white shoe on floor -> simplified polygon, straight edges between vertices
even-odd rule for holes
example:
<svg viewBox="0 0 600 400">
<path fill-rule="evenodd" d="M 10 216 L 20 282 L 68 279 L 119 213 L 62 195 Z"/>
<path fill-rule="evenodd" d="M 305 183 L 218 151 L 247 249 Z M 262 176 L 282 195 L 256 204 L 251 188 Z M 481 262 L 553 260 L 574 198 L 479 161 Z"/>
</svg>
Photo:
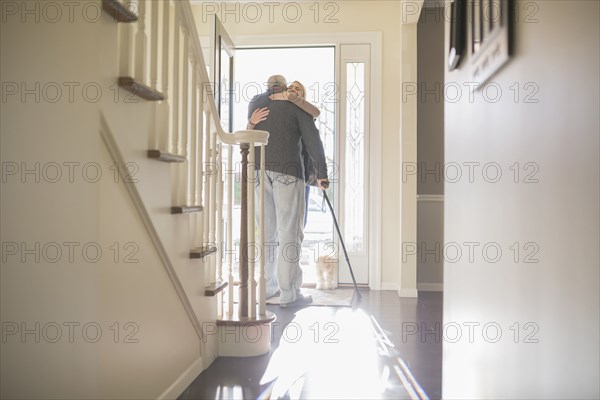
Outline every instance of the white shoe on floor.
<svg viewBox="0 0 600 400">
<path fill-rule="evenodd" d="M 297 297 L 294 301 L 287 303 L 282 303 L 281 302 L 280 307 L 285 308 L 298 307 L 307 305 L 312 303 L 313 301 L 312 297 L 313 296 L 300 294 Z"/>
</svg>

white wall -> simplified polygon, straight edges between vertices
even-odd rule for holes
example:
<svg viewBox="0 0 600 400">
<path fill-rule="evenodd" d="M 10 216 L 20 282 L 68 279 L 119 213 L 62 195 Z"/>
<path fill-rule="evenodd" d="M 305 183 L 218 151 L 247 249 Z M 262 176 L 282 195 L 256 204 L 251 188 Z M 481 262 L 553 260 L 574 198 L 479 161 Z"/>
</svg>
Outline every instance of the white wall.
<svg viewBox="0 0 600 400">
<path fill-rule="evenodd" d="M 100 136 L 102 113 L 118 141 L 125 158 L 138 166 L 139 189 L 148 201 L 147 206 L 160 233 L 173 239 L 164 243 L 185 282 L 186 289 L 197 293 L 190 298 L 195 310 L 209 321 L 212 317 L 202 299 L 203 277 L 200 263 L 191 264 L 186 252 L 190 247 L 187 221 L 174 222 L 168 212 L 170 205 L 170 167 L 146 159 L 150 110 L 148 103 L 124 104 L 125 93 L 114 89 L 117 76 L 117 24 L 107 15 L 96 18 L 102 2 L 80 2 L 71 15 L 65 5 L 60 18 L 42 2 L 28 2 L 27 7 L 33 11 L 21 20 L 26 3 L 14 2 L 18 14 L 4 14 L 1 29 L 1 80 L 4 87 L 1 114 L 1 153 L 3 173 L 1 196 L 1 231 L 2 239 L 1 294 L 2 341 L 1 346 L 1 397 L 13 398 L 155 398 L 168 391 L 170 386 L 190 369 L 195 377 L 202 369 L 200 354 L 201 343 L 121 180 L 115 181 L 111 158 Z M 39 182 L 34 174 L 20 176 L 23 166 L 33 170 L 39 164 Z M 72 262 L 65 242 L 75 242 Z M 35 93 L 21 96 L 21 83 Z M 19 92 L 13 95 L 6 91 L 15 82 Z M 8 173 L 13 165 L 20 169 L 14 176 Z M 89 253 L 82 255 L 84 244 L 91 244 Z M 22 246 L 35 250 L 30 255 L 22 252 Z M 21 248 L 13 255 L 12 242 Z M 89 163 L 92 167 L 82 174 L 83 166 Z M 96 326 L 102 329 L 101 335 L 96 338 Z M 94 248 L 101 248 L 102 254 L 97 257 Z M 128 254 L 135 263 L 125 263 Z M 23 335 L 23 327 L 33 331 Z M 73 88 L 71 102 L 68 84 Z M 35 86 L 39 82 L 37 101 Z M 52 2 L 62 8 L 63 2 Z M 96 182 L 96 171 L 102 174 Z"/>
<path fill-rule="evenodd" d="M 470 262 L 466 245 L 461 259 L 444 265 L 444 323 L 447 328 L 443 352 L 443 399 L 556 398 L 598 398 L 599 354 L 599 172 L 599 23 L 600 3 L 587 1 L 518 1 L 514 57 L 493 79 L 502 90 L 502 97 L 495 103 L 485 100 L 478 91 L 471 103 L 466 90 L 458 103 L 445 102 L 445 161 L 463 162 L 498 163 L 503 175 L 498 183 L 489 183 L 496 173 L 482 176 L 480 167 L 469 184 L 466 168 L 459 183 L 445 185 L 445 243 L 479 242 L 474 253 L 474 262 Z M 457 71 L 446 74 L 446 81 L 463 85 L 471 79 L 467 62 Z M 495 244 L 503 251 L 497 262 L 485 261 L 481 252 L 484 244 Z M 471 344 L 467 322 L 481 324 L 475 327 Z M 520 174 L 516 181 L 511 165 L 520 162 Z M 533 172 L 537 183 L 524 183 L 527 174 Z M 457 325 L 462 327 L 462 337 L 454 344 Z M 520 247 L 518 262 L 514 262 L 514 242 Z M 523 262 L 534 250 L 537 263 Z M 497 343 L 491 343 L 499 327 L 502 335 Z M 517 100 L 511 87 L 520 87 L 520 96 Z M 487 337 L 481 333 L 485 323 L 498 325 L 488 325 Z M 524 102 L 529 93 L 537 103 Z M 537 169 L 524 169 L 528 161 Z M 491 250 L 488 259 L 497 258 Z"/>
<path fill-rule="evenodd" d="M 443 259 L 442 255 L 443 235 L 443 204 L 444 182 L 443 175 L 444 153 L 444 105 L 442 89 L 444 82 L 444 50 L 445 8 L 440 6 L 423 7 L 417 27 L 418 56 L 418 82 L 407 82 L 406 85 L 416 85 L 417 96 L 417 165 L 418 173 L 409 178 L 417 182 L 417 245 L 417 285 L 418 290 L 442 291 L 443 287 Z"/>
<path fill-rule="evenodd" d="M 443 170 L 444 156 L 444 105 L 442 88 L 444 83 L 444 49 L 445 9 L 441 7 L 429 7 L 422 10 L 417 28 L 418 56 L 418 71 L 417 82 L 406 82 L 405 85 L 416 84 L 418 92 L 417 99 L 418 127 L 418 138 L 417 143 L 418 165 L 420 174 L 416 176 L 419 195 L 443 195 L 444 183 L 443 177 L 437 172 Z"/>
<path fill-rule="evenodd" d="M 444 240 L 443 236 L 444 204 L 442 195 L 419 195 L 417 201 L 417 252 L 412 257 L 416 258 L 417 264 L 417 289 L 420 291 L 443 291 L 443 261 L 444 257 L 442 252 Z"/>
<path fill-rule="evenodd" d="M 400 110 L 402 139 L 401 144 L 401 173 L 399 185 L 401 189 L 401 206 L 400 219 L 396 221 L 401 228 L 399 243 L 403 244 L 398 249 L 398 256 L 401 260 L 401 266 L 399 288 L 399 296 L 404 297 L 417 297 L 417 258 L 409 255 L 409 250 L 417 241 L 417 180 L 408 178 L 408 165 L 417 165 L 417 101 L 415 97 L 406 95 L 404 83 L 417 81 L 417 23 L 402 24 L 401 56 L 402 60 L 401 80 L 403 84 L 401 94 L 402 101 Z"/>
</svg>

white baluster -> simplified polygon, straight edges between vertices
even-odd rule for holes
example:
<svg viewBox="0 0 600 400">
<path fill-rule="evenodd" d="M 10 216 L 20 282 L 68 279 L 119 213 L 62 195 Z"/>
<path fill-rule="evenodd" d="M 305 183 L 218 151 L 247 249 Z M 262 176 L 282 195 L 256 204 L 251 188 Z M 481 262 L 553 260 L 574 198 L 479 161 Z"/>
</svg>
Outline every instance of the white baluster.
<svg viewBox="0 0 600 400">
<path fill-rule="evenodd" d="M 170 11 L 171 5 L 169 0 L 165 0 L 162 2 L 155 2 L 163 5 L 162 10 L 162 24 L 160 28 L 162 32 L 162 42 L 160 47 L 161 67 L 161 91 L 165 98 L 165 99 L 169 100 L 169 52 L 170 48 L 169 44 L 170 34 L 173 30 L 170 18 Z"/>
<path fill-rule="evenodd" d="M 150 39 L 148 44 L 149 54 L 149 62 L 148 60 L 150 74 L 149 79 L 150 86 L 159 91 L 158 85 L 159 53 L 159 34 L 160 29 L 159 22 L 159 3 L 155 1 L 150 1 L 150 10 L 147 10 L 147 19 L 149 23 Z M 148 149 L 159 149 L 161 136 L 160 129 L 161 125 L 160 112 L 163 105 L 159 102 L 153 102 L 153 120 L 150 125 L 149 132 Z"/>
<path fill-rule="evenodd" d="M 260 149 L 261 153 L 260 162 L 260 180 L 259 203 L 259 233 L 260 237 L 259 244 L 260 252 L 258 285 L 259 287 L 258 293 L 259 315 L 266 315 L 266 282 L 264 268 L 265 270 L 265 258 L 266 254 L 265 243 L 264 204 L 264 190 L 265 186 L 264 183 L 266 178 L 265 167 L 265 146 L 261 144 Z"/>
<path fill-rule="evenodd" d="M 217 160 L 218 154 L 217 145 L 216 130 L 210 134 L 211 140 L 211 167 L 212 171 L 211 176 L 210 201 L 211 205 L 210 222 L 209 233 L 210 237 L 210 241 L 213 245 L 217 243 L 216 233 L 217 215 L 217 193 L 218 167 Z M 211 279 L 216 279 L 216 257 L 211 257 L 210 261 Z"/>
<path fill-rule="evenodd" d="M 191 78 L 192 82 L 191 87 L 191 97 L 190 138 L 189 166 L 188 181 L 188 196 L 186 199 L 187 204 L 192 205 L 196 205 L 196 176 L 198 165 L 198 145 L 197 141 L 198 135 L 197 117 L 198 113 L 197 96 L 198 98 L 197 75 L 197 69 L 198 65 L 196 57 L 192 58 Z"/>
<path fill-rule="evenodd" d="M 211 118 L 208 112 L 205 116 L 205 129 L 204 133 L 205 137 L 204 152 L 205 150 L 204 163 L 204 205 L 203 216 L 202 245 L 210 245 L 210 223 L 212 210 L 211 195 L 210 189 L 212 176 L 211 168 Z M 205 282 L 210 283 L 212 280 L 213 275 L 211 269 L 211 262 L 212 256 L 211 258 L 206 259 L 204 269 Z"/>
<path fill-rule="evenodd" d="M 183 156 L 189 157 L 189 120 L 188 116 L 189 98 L 189 84 L 190 80 L 189 71 L 189 36 L 187 27 L 182 27 L 182 36 L 183 46 L 181 56 L 180 94 L 180 147 L 177 153 Z M 188 184 L 188 180 L 190 163 L 189 160 L 178 168 L 179 175 L 178 192 L 178 197 L 184 204 L 187 202 L 189 190 Z"/>
<path fill-rule="evenodd" d="M 202 188 L 204 176 L 203 148 L 204 134 L 204 113 L 202 107 L 202 90 L 200 85 L 199 87 L 198 114 L 197 145 L 196 181 L 196 201 L 195 205 L 205 205 L 202 196 Z M 197 214 L 195 234 L 195 247 L 201 247 L 204 243 L 203 239 L 205 210 Z"/>
<path fill-rule="evenodd" d="M 160 73 L 161 91 L 165 99 L 161 104 L 160 117 L 160 124 L 158 124 L 160 130 L 159 134 L 160 138 L 157 148 L 165 151 L 169 151 L 171 140 L 171 125 L 169 120 L 170 112 L 170 107 L 171 101 L 169 91 L 169 74 L 170 58 L 169 56 L 172 46 L 170 46 L 170 40 L 173 30 L 173 25 L 171 22 L 171 12 L 170 14 L 171 2 L 168 0 L 161 2 L 155 2 L 162 4 L 162 24 L 160 28 L 162 32 L 162 39 L 160 48 L 161 66 Z"/>
<path fill-rule="evenodd" d="M 165 0 L 162 4 L 159 21 L 160 21 L 160 28 L 161 34 L 159 38 L 160 44 L 159 52 L 160 62 L 157 62 L 160 72 L 159 76 L 160 80 L 160 91 L 168 101 L 169 97 L 169 56 L 170 44 L 169 40 L 172 29 L 171 18 L 171 3 L 169 0 Z"/>
<path fill-rule="evenodd" d="M 233 166 L 233 147 L 228 144 L 227 171 L 226 177 L 227 181 L 227 194 L 228 198 L 227 205 L 227 229 L 226 248 L 227 280 L 228 284 L 227 307 L 227 314 L 232 317 L 233 313 L 233 298 L 234 290 L 233 267 L 233 251 L 234 253 L 232 234 L 233 236 L 233 205 L 234 199 L 233 186 L 233 182 L 235 178 L 235 170 Z"/>
<path fill-rule="evenodd" d="M 250 143 L 248 169 L 248 247 L 248 304 L 249 310 L 248 314 L 250 318 L 256 318 L 256 289 L 255 270 L 256 250 L 255 227 L 255 211 L 254 190 L 255 184 L 255 147 L 253 143 Z"/>
<path fill-rule="evenodd" d="M 171 128 L 170 147 L 169 152 L 178 153 L 179 149 L 179 137 L 180 133 L 179 126 L 179 98 L 180 88 L 179 84 L 180 56 L 180 26 L 179 22 L 180 20 L 177 9 L 174 7 L 173 42 L 172 60 L 173 64 L 171 76 L 171 84 L 173 95 L 171 98 L 171 113 L 170 117 L 171 123 Z"/>
<path fill-rule="evenodd" d="M 181 68 L 180 95 L 181 93 L 180 102 L 180 115 L 181 119 L 180 123 L 181 141 L 181 146 L 179 154 L 186 156 L 186 140 L 188 132 L 188 107 L 189 101 L 188 97 L 189 81 L 189 36 L 187 27 L 182 27 L 182 33 L 183 41 L 182 45 Z"/>
<path fill-rule="evenodd" d="M 122 23 L 118 25 L 118 40 L 120 45 L 119 60 L 119 76 L 124 77 L 133 77 L 134 75 L 135 42 L 135 33 L 137 28 L 137 24 L 131 23 Z M 135 3 L 131 4 L 135 6 Z"/>
<path fill-rule="evenodd" d="M 197 175 L 196 179 L 198 191 L 197 204 L 204 207 L 203 211 L 198 214 L 196 228 L 196 246 L 199 247 L 205 244 L 204 237 L 204 221 L 206 213 L 206 203 L 202 197 L 203 193 L 204 175 L 204 165 L 205 155 L 203 151 L 204 147 L 205 133 L 205 115 L 202 102 L 202 85 L 199 86 L 200 95 L 198 107 L 199 107 L 198 122 L 198 152 Z"/>
<path fill-rule="evenodd" d="M 218 165 L 216 192 L 216 225 L 215 234 L 216 238 L 215 242 L 217 246 L 216 260 L 216 271 L 215 282 L 221 282 L 223 279 L 222 260 L 223 250 L 222 236 L 223 220 L 222 215 L 223 205 L 222 156 L 222 144 L 217 144 L 217 167 Z M 217 300 L 218 314 L 222 316 L 223 310 L 222 296 Z"/>
<path fill-rule="evenodd" d="M 137 31 L 135 43 L 135 69 L 134 76 L 136 81 L 140 83 L 145 83 L 147 77 L 146 72 L 147 62 L 146 57 L 147 53 L 146 49 L 147 43 L 147 39 L 145 30 L 146 26 L 146 0 L 138 0 L 138 12 Z"/>
<path fill-rule="evenodd" d="M 203 177 L 204 167 L 203 158 L 204 138 L 206 135 L 204 128 L 204 119 L 205 115 L 204 111 L 203 90 L 203 86 L 201 82 L 197 85 L 198 91 L 198 102 L 197 106 L 198 110 L 198 115 L 197 144 L 198 142 L 197 148 L 198 160 L 196 168 L 197 172 L 196 183 L 196 200 L 198 205 L 204 205 L 202 196 L 203 192 Z M 204 66 L 200 63 L 198 63 L 198 68 L 203 68 Z"/>
<path fill-rule="evenodd" d="M 151 1 L 150 20 L 150 53 L 151 51 L 149 64 L 150 70 L 150 84 L 152 88 L 158 89 L 158 69 L 159 61 L 158 57 L 159 47 L 159 41 L 158 37 L 159 33 L 159 2 L 155 1 Z"/>
<path fill-rule="evenodd" d="M 203 238 L 202 242 L 204 246 L 209 243 L 209 224 L 211 211 L 210 194 L 211 163 L 210 158 L 211 117 L 209 113 L 206 113 L 205 118 L 205 123 L 204 138 L 205 142 L 204 147 L 205 154 L 204 155 L 204 207 L 203 234 Z"/>
</svg>

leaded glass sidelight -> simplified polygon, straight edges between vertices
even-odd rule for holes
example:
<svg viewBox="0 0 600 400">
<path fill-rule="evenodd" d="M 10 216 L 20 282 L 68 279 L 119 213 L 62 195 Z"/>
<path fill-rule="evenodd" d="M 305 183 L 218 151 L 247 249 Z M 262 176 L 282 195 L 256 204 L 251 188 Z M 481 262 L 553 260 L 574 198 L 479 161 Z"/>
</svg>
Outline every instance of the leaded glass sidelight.
<svg viewBox="0 0 600 400">
<path fill-rule="evenodd" d="M 363 253 L 365 242 L 364 231 L 365 209 L 365 110 L 365 63 L 359 62 L 346 63 L 346 128 L 345 137 L 346 141 L 345 150 L 345 214 L 344 235 L 348 251 L 355 253 Z"/>
</svg>

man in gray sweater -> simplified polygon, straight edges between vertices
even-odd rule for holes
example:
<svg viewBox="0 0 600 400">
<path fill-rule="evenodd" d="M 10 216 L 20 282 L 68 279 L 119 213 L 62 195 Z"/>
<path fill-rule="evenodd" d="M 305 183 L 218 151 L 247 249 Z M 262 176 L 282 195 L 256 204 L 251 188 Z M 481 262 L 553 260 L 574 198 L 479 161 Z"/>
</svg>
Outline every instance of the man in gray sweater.
<svg viewBox="0 0 600 400">
<path fill-rule="evenodd" d="M 305 182 L 304 164 L 302 154 L 302 140 L 313 163 L 319 188 L 325 189 L 328 185 L 327 168 L 323 145 L 312 116 L 288 100 L 270 100 L 269 95 L 286 90 L 287 85 L 284 77 L 276 75 L 269 78 L 266 92 L 254 97 L 250 103 L 248 117 L 251 122 L 254 111 L 268 107 L 268 116 L 260 119 L 254 128 L 270 132 L 269 141 L 265 149 L 265 242 L 267 257 L 265 263 L 266 293 L 268 298 L 275 296 L 280 289 L 280 307 L 291 307 L 312 303 L 312 298 L 301 293 L 302 273 L 299 263 L 303 238 L 303 225 L 305 205 L 305 198 L 304 194 Z M 260 188 L 260 172 L 257 170 L 257 181 L 256 194 L 257 198 Z M 260 152 L 257 148 L 255 161 L 258 169 L 260 168 Z"/>
</svg>

